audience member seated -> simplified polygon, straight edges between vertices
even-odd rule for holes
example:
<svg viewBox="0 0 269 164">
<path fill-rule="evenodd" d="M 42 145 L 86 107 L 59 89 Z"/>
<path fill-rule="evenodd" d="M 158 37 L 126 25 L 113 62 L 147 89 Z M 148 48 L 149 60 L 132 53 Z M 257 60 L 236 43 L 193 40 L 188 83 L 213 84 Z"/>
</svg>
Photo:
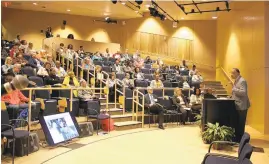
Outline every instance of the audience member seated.
<svg viewBox="0 0 269 164">
<path fill-rule="evenodd" d="M 101 56 L 99 52 L 96 52 L 92 58 L 93 61 L 97 60 L 98 61 L 102 61 L 103 59 Z"/>
<path fill-rule="evenodd" d="M 21 43 L 19 47 L 19 49 L 21 49 L 24 54 L 25 52 L 26 48 L 27 50 L 28 44 L 26 40 L 21 40 L 21 42 L 19 43 Z"/>
<path fill-rule="evenodd" d="M 14 58 L 17 53 L 19 52 L 19 49 L 20 43 L 15 43 L 15 44 L 11 49 L 9 53 L 10 53 L 10 57 L 13 58 Z"/>
<path fill-rule="evenodd" d="M 71 87 L 69 86 L 74 87 L 79 87 L 79 83 L 76 77 L 75 76 L 74 72 L 70 71 L 67 73 L 67 77 L 66 75 L 63 82 L 63 87 Z M 73 90 L 73 93 L 76 98 L 78 95 L 78 94 L 77 90 Z"/>
<path fill-rule="evenodd" d="M 158 58 L 156 62 L 160 69 L 161 68 L 162 68 L 163 63 L 164 64 L 162 60 L 159 58 Z"/>
<path fill-rule="evenodd" d="M 203 83 L 203 76 L 202 78 L 201 73 L 200 75 L 198 71 L 197 71 L 195 72 L 194 73 L 192 77 L 192 83 L 199 83 L 199 85 L 202 81 Z"/>
<path fill-rule="evenodd" d="M 56 67 L 55 62 L 54 64 L 53 57 L 50 55 L 48 55 L 47 58 L 47 62 L 50 63 L 51 67 Z"/>
<path fill-rule="evenodd" d="M 125 77 L 122 82 L 123 82 L 124 85 L 129 88 L 132 89 L 134 88 L 134 82 L 131 78 L 130 80 L 130 75 L 131 74 L 127 73 L 126 72 Z"/>
<path fill-rule="evenodd" d="M 213 90 L 211 88 L 207 88 L 206 90 L 205 88 L 204 99 L 216 99 L 216 98 L 213 94 Z"/>
<path fill-rule="evenodd" d="M 142 68 L 144 65 L 144 60 L 140 57 L 140 53 L 135 60 L 134 58 L 134 67 L 137 67 Z"/>
<path fill-rule="evenodd" d="M 183 59 L 182 64 L 180 67 L 181 70 L 188 70 L 188 67 L 185 60 L 184 61 Z"/>
<path fill-rule="evenodd" d="M 84 51 L 83 46 L 80 46 L 78 51 L 77 52 L 79 56 L 80 57 L 84 57 Z"/>
<path fill-rule="evenodd" d="M 56 73 L 56 68 L 54 67 L 50 69 L 50 71 L 49 76 L 45 77 L 45 81 L 44 79 L 45 85 L 51 85 L 60 84 L 61 83 L 61 79 L 58 77 L 56 75 L 57 71 Z"/>
<path fill-rule="evenodd" d="M 124 54 L 122 54 L 121 61 L 122 62 L 127 61 L 131 59 L 128 53 L 128 49 L 126 49 Z"/>
<path fill-rule="evenodd" d="M 64 44 L 62 43 L 60 43 L 60 45 L 58 49 L 56 50 L 56 54 L 57 60 L 60 60 L 60 56 L 62 56 L 62 54 L 64 51 Z"/>
<path fill-rule="evenodd" d="M 140 57 L 140 53 L 139 50 L 135 50 L 137 51 L 133 54 L 133 59 L 136 59 L 139 55 Z"/>
<path fill-rule="evenodd" d="M 18 52 L 13 60 L 13 64 L 21 64 L 21 66 L 24 66 L 29 62 L 24 59 L 26 58 L 24 58 L 22 53 L 20 52 Z"/>
<path fill-rule="evenodd" d="M 56 76 L 59 76 L 57 77 L 62 78 L 66 76 L 66 72 L 62 66 L 61 68 L 61 64 L 60 61 L 56 61 L 56 66 L 55 70 L 56 72 Z"/>
<path fill-rule="evenodd" d="M 8 70 L 13 68 L 12 62 L 12 58 L 11 57 L 7 57 L 5 60 L 5 64 L 2 66 L 2 70 L 3 74 L 5 74 L 9 71 Z"/>
<path fill-rule="evenodd" d="M 33 53 L 31 58 L 29 59 L 28 63 L 31 67 L 36 68 L 38 69 L 42 67 L 43 63 L 43 62 L 38 59 L 38 55 L 35 53 Z"/>
<path fill-rule="evenodd" d="M 120 62 L 121 56 L 120 51 L 116 51 L 118 52 L 114 54 L 113 57 L 113 58 L 118 59 L 119 59 Z"/>
<path fill-rule="evenodd" d="M 92 90 L 78 90 L 78 97 L 84 99 L 96 99 L 96 97 L 93 92 Z M 89 88 L 87 85 L 87 83 L 83 78 L 80 82 L 80 86 L 83 88 Z"/>
<path fill-rule="evenodd" d="M 146 64 L 152 64 L 153 62 L 150 58 L 150 56 L 147 56 L 144 62 Z"/>
<path fill-rule="evenodd" d="M 102 72 L 102 67 L 98 65 L 94 68 L 96 68 L 95 73 L 95 86 L 96 88 L 100 88 L 101 86 L 102 81 L 104 78 Z"/>
<path fill-rule="evenodd" d="M 196 65 L 193 65 L 192 69 L 189 71 L 189 76 L 192 76 L 197 72 Z"/>
<path fill-rule="evenodd" d="M 120 66 L 120 61 L 118 60 L 116 60 L 114 65 L 112 69 L 112 71 L 116 72 L 117 73 L 124 73 L 124 71 L 121 65 Z"/>
<path fill-rule="evenodd" d="M 4 95 L 1 97 L 1 101 L 5 101 L 3 102 L 7 103 L 7 108 L 8 112 L 12 119 L 16 119 L 19 113 L 23 110 L 28 109 L 28 105 L 27 102 L 29 102 L 29 99 L 24 96 L 19 89 L 13 91 L 8 94 Z M 6 80 L 7 82 L 11 82 L 13 78 L 12 76 L 8 76 Z"/>
<path fill-rule="evenodd" d="M 19 64 L 14 64 L 12 69 L 9 69 L 7 73 L 12 75 L 15 76 L 21 74 L 21 65 Z"/>
<path fill-rule="evenodd" d="M 176 65 L 174 70 L 175 70 L 176 75 L 179 76 L 180 76 L 180 69 L 178 65 Z"/>
<path fill-rule="evenodd" d="M 155 88 L 163 88 L 164 87 L 162 81 L 160 79 L 160 74 L 155 74 L 155 80 L 152 80 L 150 84 L 150 87 Z"/>
<path fill-rule="evenodd" d="M 161 129 L 164 129 L 163 123 L 164 121 L 164 110 L 162 106 L 160 105 L 159 105 L 157 96 L 153 94 L 153 89 L 150 87 L 147 88 L 147 94 L 144 96 L 145 100 L 145 104 L 144 104 L 146 111 L 147 109 L 150 113 L 157 114 L 158 114 L 159 120 L 158 118 L 159 122 L 159 126 L 157 126 Z"/>
<path fill-rule="evenodd" d="M 49 62 L 46 62 L 44 65 L 44 67 L 40 67 L 37 73 L 37 75 L 42 76 L 44 77 L 49 76 L 49 71 L 50 73 L 51 66 Z"/>
<path fill-rule="evenodd" d="M 139 80 L 144 80 L 144 74 L 141 72 L 139 67 L 136 67 L 135 70 L 134 75 L 134 79 Z"/>
<path fill-rule="evenodd" d="M 189 89 L 190 87 L 189 83 L 187 82 L 187 78 L 185 77 L 183 77 L 183 87 L 181 88 L 185 89 Z"/>
<path fill-rule="evenodd" d="M 21 42 L 20 35 L 17 35 L 15 39 L 14 40 L 15 45 L 17 43 L 21 44 L 19 43 Z"/>
<path fill-rule="evenodd" d="M 200 113 L 202 108 L 202 101 L 201 90 L 198 88 L 195 89 L 195 94 L 192 94 L 190 98 L 190 102 L 191 108 L 194 113 Z"/>
<path fill-rule="evenodd" d="M 90 65 L 93 65 L 92 60 L 88 57 L 87 57 L 83 60 L 82 65 L 82 69 L 86 70 L 90 70 L 88 69 L 93 70 L 93 67 Z"/>
<path fill-rule="evenodd" d="M 109 48 L 106 48 L 106 52 L 102 55 L 107 58 L 112 57 L 112 56 L 109 51 Z"/>
<path fill-rule="evenodd" d="M 178 108 L 176 109 L 182 113 L 182 121 L 185 126 L 185 122 L 189 120 L 189 121 L 193 121 L 191 119 L 192 113 L 191 109 L 189 107 L 188 103 L 186 99 L 182 93 L 181 89 L 179 88 L 175 88 L 174 91 L 174 96 L 172 98 L 173 105 L 174 105 Z"/>
<path fill-rule="evenodd" d="M 125 73 L 129 73 L 132 78 L 134 76 L 132 76 L 134 73 L 134 69 L 131 61 L 126 61 L 126 64 L 123 68 L 123 69 Z"/>
<path fill-rule="evenodd" d="M 29 42 L 28 46 L 25 50 L 25 54 L 24 52 L 25 55 L 29 55 L 34 51 L 33 48 L 33 43 Z"/>
<path fill-rule="evenodd" d="M 44 63 L 48 62 L 47 61 L 47 57 L 48 55 L 47 51 L 42 49 L 42 50 L 39 51 L 38 59 Z"/>
</svg>

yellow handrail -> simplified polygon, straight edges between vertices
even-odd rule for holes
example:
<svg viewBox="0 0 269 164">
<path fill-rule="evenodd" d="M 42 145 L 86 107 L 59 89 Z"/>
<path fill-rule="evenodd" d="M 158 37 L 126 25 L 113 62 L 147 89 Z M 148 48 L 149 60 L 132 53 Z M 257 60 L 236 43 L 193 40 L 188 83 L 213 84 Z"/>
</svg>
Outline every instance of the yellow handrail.
<svg viewBox="0 0 269 164">
<path fill-rule="evenodd" d="M 122 81 L 121 81 L 117 79 L 114 80 L 116 80 L 115 87 L 115 109 L 117 106 L 117 92 L 120 92 L 118 93 L 123 95 L 123 99 L 125 100 L 125 87 Z M 125 101 L 123 101 L 123 105 L 122 103 L 123 109 L 123 114 L 125 114 Z M 118 89 L 117 90 L 117 85 L 122 86 L 120 87 L 124 90 L 122 91 Z"/>
<path fill-rule="evenodd" d="M 137 89 L 136 88 L 133 92 L 133 96 L 132 111 L 132 121 L 134 121 L 134 112 L 135 102 L 136 104 L 136 121 L 138 121 L 138 107 L 139 105 L 142 109 L 142 121 L 141 119 L 142 125 L 142 129 L 144 126 L 144 106 L 145 102 L 144 98 L 144 94 Z M 142 99 L 142 105 L 139 101 L 139 99 L 138 95 L 141 95 Z"/>
<path fill-rule="evenodd" d="M 234 83 L 232 79 L 231 78 L 224 69 L 224 68 L 220 66 L 216 68 L 220 68 L 225 75 L 231 83 L 232 85 Z"/>
</svg>

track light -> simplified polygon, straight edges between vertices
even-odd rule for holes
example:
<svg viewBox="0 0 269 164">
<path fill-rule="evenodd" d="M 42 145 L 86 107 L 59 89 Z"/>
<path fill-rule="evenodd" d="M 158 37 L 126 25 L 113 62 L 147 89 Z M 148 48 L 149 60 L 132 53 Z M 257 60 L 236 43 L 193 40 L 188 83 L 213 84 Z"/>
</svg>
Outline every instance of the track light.
<svg viewBox="0 0 269 164">
<path fill-rule="evenodd" d="M 105 20 L 106 23 L 117 24 L 117 21 L 116 20 L 112 20 L 110 17 L 106 17 Z"/>
<path fill-rule="evenodd" d="M 116 4 L 117 2 L 117 0 L 111 0 L 113 4 Z"/>
<path fill-rule="evenodd" d="M 139 5 L 141 5 L 143 2 L 143 0 L 135 0 L 135 2 Z"/>
<path fill-rule="evenodd" d="M 229 9 L 229 2 L 227 0 L 225 3 L 227 9 Z"/>
</svg>

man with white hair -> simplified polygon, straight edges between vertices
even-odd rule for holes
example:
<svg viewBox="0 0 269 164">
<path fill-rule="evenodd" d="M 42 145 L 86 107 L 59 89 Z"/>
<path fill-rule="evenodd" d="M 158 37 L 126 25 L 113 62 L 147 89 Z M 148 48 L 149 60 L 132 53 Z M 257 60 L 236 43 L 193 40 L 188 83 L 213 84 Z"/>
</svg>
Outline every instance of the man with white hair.
<svg viewBox="0 0 269 164">
<path fill-rule="evenodd" d="M 159 120 L 159 126 L 158 126 L 159 128 L 164 130 L 163 121 L 164 123 L 164 110 L 162 106 L 158 103 L 158 99 L 156 95 L 153 94 L 153 90 L 152 87 L 147 87 L 147 92 L 149 93 L 145 95 L 145 108 L 150 111 L 149 112 L 154 114 L 158 114 Z"/>
<path fill-rule="evenodd" d="M 15 76 L 21 74 L 21 64 L 14 64 L 13 68 L 12 68 L 8 70 L 8 74 L 12 74 L 10 75 Z"/>
</svg>

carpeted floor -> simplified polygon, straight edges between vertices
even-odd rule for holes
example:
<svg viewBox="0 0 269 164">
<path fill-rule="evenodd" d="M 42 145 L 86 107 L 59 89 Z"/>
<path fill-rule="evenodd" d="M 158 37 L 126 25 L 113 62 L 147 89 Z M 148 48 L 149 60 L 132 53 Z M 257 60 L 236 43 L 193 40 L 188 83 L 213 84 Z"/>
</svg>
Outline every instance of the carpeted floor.
<svg viewBox="0 0 269 164">
<path fill-rule="evenodd" d="M 186 125 L 188 126 L 173 127 L 169 127 L 164 130 L 160 130 L 155 128 L 147 129 L 149 128 L 131 130 L 119 132 L 114 131 L 107 135 L 101 136 L 94 136 L 81 139 L 74 144 L 68 147 L 60 147 L 52 149 L 43 148 L 37 152 L 25 157 L 16 159 L 16 164 L 37 164 L 41 163 L 50 164 L 58 164 L 62 163 L 69 164 L 76 164 L 95 163 L 104 164 L 108 163 L 123 164 L 144 164 L 148 163 L 161 164 L 200 164 L 209 147 L 203 143 L 200 136 L 200 129 L 195 125 Z M 269 137 L 262 135 L 253 129 L 248 127 L 247 130 L 251 135 L 251 144 L 255 146 L 264 148 L 264 153 L 254 152 L 251 159 L 254 164 L 269 164 Z M 230 151 L 225 153 L 236 155 L 237 151 Z M 8 162 L 2 161 L 4 163 Z"/>
</svg>

